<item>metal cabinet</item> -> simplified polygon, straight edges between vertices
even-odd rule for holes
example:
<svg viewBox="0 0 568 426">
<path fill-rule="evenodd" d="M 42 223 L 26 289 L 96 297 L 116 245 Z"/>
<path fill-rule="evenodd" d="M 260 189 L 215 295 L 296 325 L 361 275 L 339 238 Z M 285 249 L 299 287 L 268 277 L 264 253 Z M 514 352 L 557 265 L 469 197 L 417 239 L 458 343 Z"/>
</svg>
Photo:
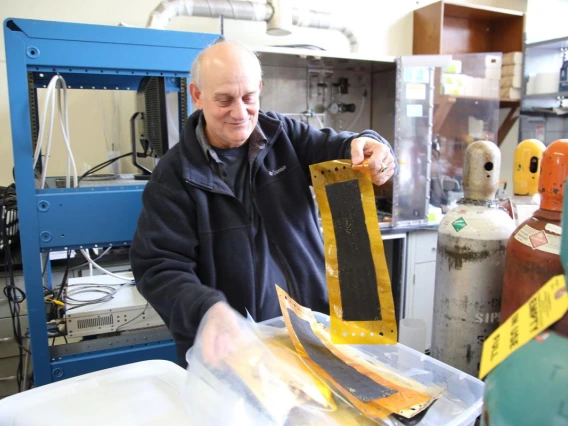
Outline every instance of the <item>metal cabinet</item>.
<svg viewBox="0 0 568 426">
<path fill-rule="evenodd" d="M 437 239 L 438 234 L 436 230 L 430 231 L 419 231 L 408 233 L 406 276 L 406 285 L 404 318 L 413 318 L 425 320 L 427 328 L 426 348 L 430 350 L 432 332 L 435 283 Z"/>
<path fill-rule="evenodd" d="M 139 342 L 110 340 L 78 350 L 66 350 L 65 345 L 49 346 L 48 340 L 43 286 L 50 286 L 49 274 L 41 274 L 45 258 L 48 252 L 103 246 L 130 245 L 141 206 L 141 195 L 144 185 L 140 182 L 128 185 L 121 182 L 83 188 L 59 188 L 39 189 L 35 182 L 33 156 L 40 121 L 38 115 L 38 89 L 45 87 L 54 75 L 63 76 L 71 90 L 136 90 L 143 78 L 150 76 L 163 77 L 173 89 L 184 90 L 191 63 L 199 51 L 217 39 L 217 35 L 118 27 L 113 27 L 16 19 L 6 19 L 4 26 L 12 136 L 22 252 L 34 378 L 34 384 L 39 385 L 100 369 L 152 358 L 177 360 L 172 339 L 157 338 Z M 186 111 L 187 105 L 180 105 L 180 111 Z"/>
</svg>

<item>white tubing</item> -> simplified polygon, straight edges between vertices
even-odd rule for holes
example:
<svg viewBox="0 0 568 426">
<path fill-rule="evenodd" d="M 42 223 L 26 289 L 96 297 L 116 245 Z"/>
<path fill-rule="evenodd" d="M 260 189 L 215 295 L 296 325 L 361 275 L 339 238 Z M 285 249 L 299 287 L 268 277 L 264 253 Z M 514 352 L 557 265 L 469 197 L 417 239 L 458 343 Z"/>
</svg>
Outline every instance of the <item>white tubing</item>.
<svg viewBox="0 0 568 426">
<path fill-rule="evenodd" d="M 345 130 L 348 131 L 354 126 L 359 119 L 361 115 L 365 105 L 366 97 L 364 93 L 362 96 L 362 101 L 358 112 L 355 117 L 351 123 Z"/>
<path fill-rule="evenodd" d="M 305 9 L 293 9 L 293 25 L 301 27 L 332 30 L 336 30 L 342 33 L 349 41 L 351 52 L 356 53 L 358 50 L 358 41 L 351 29 L 339 21 L 331 14 L 324 12 L 316 11 Z"/>
<path fill-rule="evenodd" d="M 91 267 L 95 267 L 98 270 L 108 275 L 118 279 L 123 280 L 127 282 L 133 281 L 133 279 L 134 279 L 132 275 L 119 275 L 105 269 L 92 260 L 87 250 L 81 248 L 81 252 Z"/>
<path fill-rule="evenodd" d="M 284 36 L 288 31 L 276 24 L 271 18 L 279 18 L 280 12 L 289 15 L 285 10 L 281 11 L 277 10 L 273 6 L 278 6 L 280 2 L 261 3 L 252 1 L 222 0 L 164 0 L 152 11 L 148 19 L 146 28 L 165 29 L 174 17 L 181 16 L 209 17 L 214 18 L 222 16 L 230 19 L 250 21 L 264 21 L 269 23 L 268 31 L 269 35 L 276 25 L 280 30 L 271 33 Z M 333 30 L 339 31 L 348 39 L 351 52 L 358 52 L 358 41 L 352 30 L 331 14 L 324 12 L 293 8 L 292 13 L 292 24 L 299 27 Z"/>
<path fill-rule="evenodd" d="M 273 14 L 273 7 L 264 3 L 249 1 L 221 0 L 164 0 L 151 12 L 146 27 L 150 28 L 163 29 L 167 27 L 172 18 L 179 16 L 186 16 L 209 17 L 214 18 L 222 16 L 228 18 L 237 20 L 260 21 L 269 21 Z"/>
</svg>

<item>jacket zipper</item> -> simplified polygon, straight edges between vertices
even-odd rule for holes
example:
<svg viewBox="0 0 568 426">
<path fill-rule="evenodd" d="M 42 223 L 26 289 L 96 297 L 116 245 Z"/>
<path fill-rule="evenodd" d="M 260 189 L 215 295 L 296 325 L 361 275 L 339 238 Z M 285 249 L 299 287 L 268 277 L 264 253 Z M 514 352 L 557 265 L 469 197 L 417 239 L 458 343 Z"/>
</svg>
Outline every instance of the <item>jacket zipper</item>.
<svg viewBox="0 0 568 426">
<path fill-rule="evenodd" d="M 284 261 L 284 257 L 280 249 L 277 244 L 273 241 L 265 227 L 269 242 L 273 245 L 277 252 L 282 270 L 284 273 L 286 281 L 286 285 L 288 292 L 293 299 L 299 303 L 303 303 L 298 298 L 298 292 L 294 286 L 294 283 L 291 277 L 285 262 Z M 253 204 L 259 215 L 264 225 L 266 223 L 256 201 L 256 194 L 252 187 L 252 181 L 251 183 L 251 197 Z"/>
<path fill-rule="evenodd" d="M 251 231 L 251 226 L 250 217 L 248 217 L 249 225 L 248 233 L 249 235 L 249 248 L 251 253 L 251 257 L 253 262 L 254 292 L 254 300 L 255 314 L 259 312 L 258 275 L 258 271 L 256 267 L 256 256 L 254 250 L 254 240 Z M 189 185 L 198 187 L 209 192 L 215 193 L 220 195 L 224 195 L 232 198 L 239 202 L 242 206 L 242 203 L 232 194 L 226 193 L 228 192 L 217 191 L 198 184 L 191 183 L 189 180 L 185 179 L 185 182 Z M 251 200 L 252 198 L 252 190 L 251 193 Z"/>
<path fill-rule="evenodd" d="M 272 239 L 267 229 L 265 228 L 266 233 L 269 241 L 274 247 L 276 249 L 281 267 L 285 277 L 287 290 L 291 297 L 298 303 L 302 303 L 302 301 L 298 299 L 299 291 L 296 291 L 295 284 L 291 278 L 291 274 L 287 267 L 282 253 L 279 247 Z M 258 158 L 258 154 L 257 156 L 250 165 L 250 185 L 251 199 L 255 208 L 259 215 L 264 226 L 266 222 L 256 201 L 256 193 L 253 187 L 253 175 L 257 170 L 252 169 Z M 271 140 L 266 143 L 265 153 L 267 153 L 270 146 L 271 148 L 272 143 L 279 135 L 282 130 L 282 127 L 279 128 Z"/>
</svg>

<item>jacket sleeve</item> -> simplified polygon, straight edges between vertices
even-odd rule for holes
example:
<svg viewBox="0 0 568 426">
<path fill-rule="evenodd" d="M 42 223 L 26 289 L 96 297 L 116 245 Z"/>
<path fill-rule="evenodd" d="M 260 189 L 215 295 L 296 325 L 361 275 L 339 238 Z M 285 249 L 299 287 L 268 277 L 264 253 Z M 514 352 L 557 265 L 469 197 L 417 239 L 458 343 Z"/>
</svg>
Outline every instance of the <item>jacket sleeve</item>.
<svg viewBox="0 0 568 426">
<path fill-rule="evenodd" d="M 396 166 L 395 171 L 395 175 L 398 171 L 398 163 L 391 145 L 381 136 L 376 132 L 372 130 L 368 130 L 358 133 L 343 131 L 338 133 L 334 130 L 330 128 L 326 128 L 318 129 L 301 121 L 289 118 L 280 114 L 272 112 L 268 114 L 278 119 L 282 122 L 284 131 L 289 137 L 301 162 L 304 166 L 309 177 L 309 165 L 325 161 L 340 159 L 351 159 L 351 141 L 356 138 L 361 137 L 368 137 L 376 140 L 388 146 L 395 161 Z"/>
<path fill-rule="evenodd" d="M 165 321 L 176 343 L 188 346 L 192 344 L 202 317 L 212 305 L 226 299 L 222 293 L 202 284 L 197 275 L 196 253 L 198 249 L 198 243 L 194 209 L 190 202 L 182 201 L 171 190 L 157 182 L 149 181 L 142 195 L 143 205 L 136 232 L 130 250 L 130 260 L 137 287 L 140 292 Z"/>
</svg>

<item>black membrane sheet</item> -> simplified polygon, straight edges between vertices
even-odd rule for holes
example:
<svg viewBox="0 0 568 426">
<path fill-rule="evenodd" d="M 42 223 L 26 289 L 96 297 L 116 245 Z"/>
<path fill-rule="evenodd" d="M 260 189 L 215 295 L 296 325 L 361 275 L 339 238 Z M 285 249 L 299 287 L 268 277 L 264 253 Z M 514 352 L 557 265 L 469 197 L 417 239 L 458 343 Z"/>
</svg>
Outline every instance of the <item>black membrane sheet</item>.
<svg viewBox="0 0 568 426">
<path fill-rule="evenodd" d="M 354 179 L 325 186 L 333 222 L 337 247 L 338 273 L 344 321 L 375 321 L 382 320 L 375 268 L 371 252 L 371 245 L 366 225 L 360 189 L 358 180 Z"/>
<path fill-rule="evenodd" d="M 298 339 L 312 360 L 329 374 L 340 384 L 351 392 L 355 397 L 364 402 L 386 397 L 398 392 L 374 381 L 359 372 L 353 367 L 344 362 L 329 350 L 314 333 L 309 322 L 300 318 L 293 310 L 288 309 L 291 324 Z"/>
</svg>

